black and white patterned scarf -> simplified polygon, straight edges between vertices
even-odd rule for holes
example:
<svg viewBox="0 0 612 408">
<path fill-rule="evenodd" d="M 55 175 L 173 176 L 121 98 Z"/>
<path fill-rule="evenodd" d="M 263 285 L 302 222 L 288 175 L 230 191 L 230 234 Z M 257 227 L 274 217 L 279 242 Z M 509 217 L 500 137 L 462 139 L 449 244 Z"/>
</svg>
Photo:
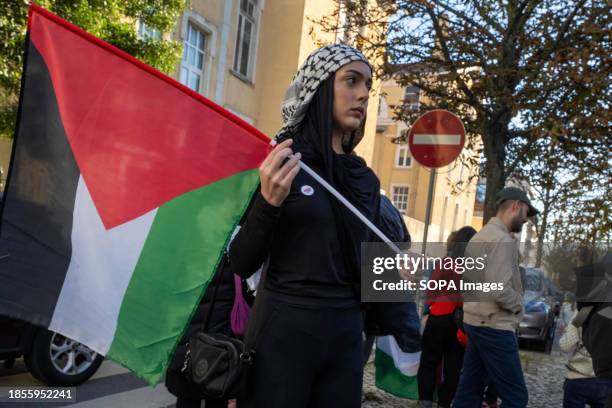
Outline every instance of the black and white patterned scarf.
<svg viewBox="0 0 612 408">
<path fill-rule="evenodd" d="M 310 54 L 294 76 L 285 95 L 282 105 L 282 117 L 283 123 L 282 128 L 277 132 L 275 140 L 295 133 L 305 116 L 309 105 L 319 86 L 340 68 L 345 65 L 355 61 L 362 61 L 371 67 L 367 59 L 359 50 L 344 44 L 336 44 L 319 48 Z"/>
</svg>

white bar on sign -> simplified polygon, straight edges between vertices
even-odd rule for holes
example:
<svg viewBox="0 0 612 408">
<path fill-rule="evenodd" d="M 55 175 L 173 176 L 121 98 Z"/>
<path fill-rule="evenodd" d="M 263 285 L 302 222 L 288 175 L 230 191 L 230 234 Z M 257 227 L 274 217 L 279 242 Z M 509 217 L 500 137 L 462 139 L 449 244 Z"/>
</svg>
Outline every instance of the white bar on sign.
<svg viewBox="0 0 612 408">
<path fill-rule="evenodd" d="M 457 134 L 415 134 L 413 140 L 413 144 L 418 145 L 460 145 L 461 141 L 461 135 Z"/>
</svg>

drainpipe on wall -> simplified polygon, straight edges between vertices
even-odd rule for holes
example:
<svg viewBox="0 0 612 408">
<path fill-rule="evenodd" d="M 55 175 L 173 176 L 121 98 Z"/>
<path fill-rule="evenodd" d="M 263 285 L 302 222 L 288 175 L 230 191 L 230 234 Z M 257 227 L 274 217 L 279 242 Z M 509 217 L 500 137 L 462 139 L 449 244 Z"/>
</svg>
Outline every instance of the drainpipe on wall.
<svg viewBox="0 0 612 408">
<path fill-rule="evenodd" d="M 224 11 L 223 22 L 221 30 L 221 40 L 217 70 L 217 77 L 215 89 L 215 101 L 218 105 L 223 106 L 224 100 L 224 85 L 226 73 L 226 64 L 228 48 L 229 35 L 231 18 L 234 0 L 224 0 Z"/>
</svg>

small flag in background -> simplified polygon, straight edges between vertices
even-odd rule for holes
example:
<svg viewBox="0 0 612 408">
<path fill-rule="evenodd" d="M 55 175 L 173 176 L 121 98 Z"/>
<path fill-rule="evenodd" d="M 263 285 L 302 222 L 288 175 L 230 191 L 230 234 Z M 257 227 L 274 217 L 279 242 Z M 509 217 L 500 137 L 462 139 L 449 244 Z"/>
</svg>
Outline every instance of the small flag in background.
<svg viewBox="0 0 612 408">
<path fill-rule="evenodd" d="M 375 364 L 375 385 L 379 388 L 396 396 L 407 399 L 418 400 L 418 394 L 417 375 L 421 352 L 407 353 L 402 351 L 394 337 L 391 335 L 377 337 L 376 343 Z"/>
<path fill-rule="evenodd" d="M 250 125 L 180 84 L 36 5 L 31 6 L 28 27 L 28 41 L 18 125 L 4 203 L 0 242 L 0 272 L 0 314 L 19 318 L 63 334 L 122 364 L 153 385 L 160 381 L 173 351 L 210 280 L 229 237 L 258 185 L 257 168 L 267 154 L 269 139 Z"/>
</svg>

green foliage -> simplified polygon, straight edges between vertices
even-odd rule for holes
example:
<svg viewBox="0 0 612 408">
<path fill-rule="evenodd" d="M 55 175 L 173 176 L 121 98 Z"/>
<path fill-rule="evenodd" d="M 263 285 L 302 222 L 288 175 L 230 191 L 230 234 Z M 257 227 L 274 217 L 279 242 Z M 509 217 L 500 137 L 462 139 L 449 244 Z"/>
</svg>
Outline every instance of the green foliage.
<svg viewBox="0 0 612 408">
<path fill-rule="evenodd" d="M 165 73 L 170 73 L 174 70 L 181 51 L 180 43 L 162 38 L 139 38 L 137 34 L 137 20 L 142 21 L 150 28 L 162 33 L 171 33 L 180 14 L 186 6 L 186 0 L 39 0 L 38 4 L 96 36 L 112 44 Z M 0 137 L 12 137 L 14 128 L 21 77 L 29 0 L 10 0 L 0 2 Z"/>
</svg>

